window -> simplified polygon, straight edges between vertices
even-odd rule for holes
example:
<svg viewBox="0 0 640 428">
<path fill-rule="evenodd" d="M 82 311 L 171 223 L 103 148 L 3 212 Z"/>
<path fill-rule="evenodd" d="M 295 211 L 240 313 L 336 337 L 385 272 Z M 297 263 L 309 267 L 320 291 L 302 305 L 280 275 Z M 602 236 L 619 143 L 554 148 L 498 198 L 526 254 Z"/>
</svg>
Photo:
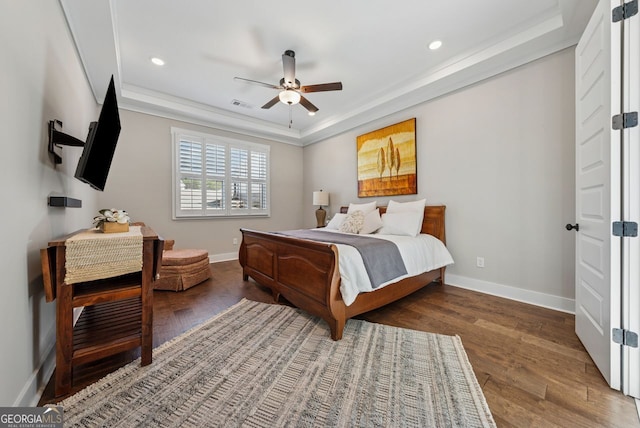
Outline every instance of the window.
<svg viewBox="0 0 640 428">
<path fill-rule="evenodd" d="M 174 218 L 198 218 L 256 215 L 269 215 L 269 146 L 251 143 L 174 128 L 172 128 L 173 142 Z"/>
</svg>

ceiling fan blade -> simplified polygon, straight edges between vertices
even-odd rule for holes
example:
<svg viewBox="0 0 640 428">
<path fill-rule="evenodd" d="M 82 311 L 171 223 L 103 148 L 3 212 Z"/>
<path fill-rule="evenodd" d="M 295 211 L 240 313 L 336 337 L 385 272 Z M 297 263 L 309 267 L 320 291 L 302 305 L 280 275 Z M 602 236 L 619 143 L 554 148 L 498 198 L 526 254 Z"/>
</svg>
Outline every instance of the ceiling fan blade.
<svg viewBox="0 0 640 428">
<path fill-rule="evenodd" d="M 286 50 L 282 56 L 283 67 L 284 75 L 284 87 L 293 87 L 295 84 L 295 52 L 291 50 Z"/>
<path fill-rule="evenodd" d="M 318 108 L 314 105 L 307 99 L 303 96 L 301 96 L 300 100 L 300 104 L 304 107 L 310 112 L 314 113 L 318 111 Z"/>
<path fill-rule="evenodd" d="M 271 84 L 244 78 L 238 77 L 234 77 L 234 80 L 239 81 L 241 81 L 258 85 L 269 88 L 276 89 L 282 89 L 282 87 L 280 86 L 275 85 Z"/>
<path fill-rule="evenodd" d="M 342 82 L 334 82 L 330 83 L 311 85 L 305 85 L 300 88 L 300 92 L 307 93 L 314 92 L 331 91 L 342 90 Z"/>
<path fill-rule="evenodd" d="M 275 105 L 275 104 L 279 102 L 279 95 L 278 95 L 262 106 L 262 109 L 268 109 Z"/>
</svg>

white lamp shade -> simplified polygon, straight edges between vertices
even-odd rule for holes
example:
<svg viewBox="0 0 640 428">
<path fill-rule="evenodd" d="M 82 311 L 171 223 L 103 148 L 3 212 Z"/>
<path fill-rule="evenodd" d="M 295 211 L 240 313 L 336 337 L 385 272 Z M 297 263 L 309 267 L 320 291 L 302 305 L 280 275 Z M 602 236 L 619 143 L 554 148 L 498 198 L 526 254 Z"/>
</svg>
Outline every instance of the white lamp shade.
<svg viewBox="0 0 640 428">
<path fill-rule="evenodd" d="M 329 204 L 329 194 L 328 192 L 318 191 L 314 191 L 313 194 L 313 205 L 326 206 L 330 205 Z"/>
<path fill-rule="evenodd" d="M 285 104 L 291 105 L 296 104 L 299 102 L 301 97 L 299 93 L 293 90 L 288 89 L 288 90 L 281 91 L 279 94 L 279 100 Z"/>
</svg>

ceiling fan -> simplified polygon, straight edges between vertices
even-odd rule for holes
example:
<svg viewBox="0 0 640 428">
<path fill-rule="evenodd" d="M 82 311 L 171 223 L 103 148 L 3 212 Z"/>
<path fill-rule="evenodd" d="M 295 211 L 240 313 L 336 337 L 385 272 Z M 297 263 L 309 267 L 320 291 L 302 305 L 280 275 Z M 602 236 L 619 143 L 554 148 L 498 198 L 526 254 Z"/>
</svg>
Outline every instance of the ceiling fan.
<svg viewBox="0 0 640 428">
<path fill-rule="evenodd" d="M 266 87 L 280 90 L 281 92 L 275 97 L 262 106 L 263 109 L 269 109 L 279 101 L 290 106 L 300 103 L 312 116 L 319 109 L 300 93 L 306 93 L 328 91 L 342 90 L 342 83 L 338 82 L 310 85 L 301 86 L 299 80 L 295 78 L 295 52 L 292 50 L 286 50 L 282 56 L 284 76 L 277 85 L 252 80 L 239 77 L 235 77 L 234 80 L 246 82 Z"/>
</svg>

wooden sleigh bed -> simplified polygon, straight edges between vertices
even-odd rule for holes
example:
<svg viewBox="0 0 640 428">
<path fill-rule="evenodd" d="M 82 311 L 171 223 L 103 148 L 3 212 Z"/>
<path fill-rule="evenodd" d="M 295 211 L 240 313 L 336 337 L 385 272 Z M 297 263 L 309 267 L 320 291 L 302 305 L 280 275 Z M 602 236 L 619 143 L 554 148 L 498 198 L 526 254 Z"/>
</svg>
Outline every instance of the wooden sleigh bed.
<svg viewBox="0 0 640 428">
<path fill-rule="evenodd" d="M 243 269 L 243 277 L 245 281 L 250 277 L 263 286 L 270 288 L 276 301 L 282 296 L 295 306 L 323 319 L 328 323 L 333 340 L 340 340 L 347 320 L 355 316 L 380 307 L 406 296 L 435 281 L 444 284 L 445 266 L 413 277 L 409 277 L 371 292 L 361 293 L 351 305 L 345 305 L 340 292 L 340 278 L 338 266 L 338 250 L 334 244 L 305 240 L 279 234 L 245 229 L 241 229 L 243 237 L 239 252 L 239 261 Z M 425 206 L 421 233 L 426 233 L 436 237 L 446 244 L 445 235 L 445 206 Z M 381 215 L 386 211 L 386 207 L 379 207 Z M 346 213 L 347 207 L 342 207 L 341 212 Z"/>
</svg>

